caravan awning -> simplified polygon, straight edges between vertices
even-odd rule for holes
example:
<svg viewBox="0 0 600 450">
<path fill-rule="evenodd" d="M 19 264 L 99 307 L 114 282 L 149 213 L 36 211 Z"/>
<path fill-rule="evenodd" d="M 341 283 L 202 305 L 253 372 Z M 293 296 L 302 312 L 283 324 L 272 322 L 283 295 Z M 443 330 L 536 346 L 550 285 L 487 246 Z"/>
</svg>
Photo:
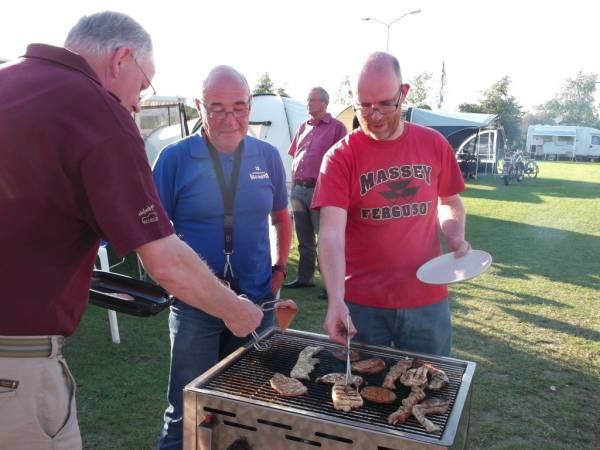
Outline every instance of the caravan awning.
<svg viewBox="0 0 600 450">
<path fill-rule="evenodd" d="M 467 113 L 437 112 L 416 108 L 411 108 L 410 117 L 410 122 L 416 123 L 428 127 L 444 127 L 477 128 L 485 128 L 493 124 L 497 120 L 497 116 L 492 114 Z"/>
</svg>

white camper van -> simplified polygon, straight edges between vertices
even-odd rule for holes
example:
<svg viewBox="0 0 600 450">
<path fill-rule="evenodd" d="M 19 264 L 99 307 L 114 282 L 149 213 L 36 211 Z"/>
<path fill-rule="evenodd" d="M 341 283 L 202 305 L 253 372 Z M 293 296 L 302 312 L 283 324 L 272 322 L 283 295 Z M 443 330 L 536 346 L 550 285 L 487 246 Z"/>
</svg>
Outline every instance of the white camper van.
<svg viewBox="0 0 600 450">
<path fill-rule="evenodd" d="M 534 157 L 548 159 L 562 159 L 595 160 L 600 159 L 600 130 L 587 127 L 572 126 L 530 125 L 527 132 L 526 149 Z"/>
</svg>

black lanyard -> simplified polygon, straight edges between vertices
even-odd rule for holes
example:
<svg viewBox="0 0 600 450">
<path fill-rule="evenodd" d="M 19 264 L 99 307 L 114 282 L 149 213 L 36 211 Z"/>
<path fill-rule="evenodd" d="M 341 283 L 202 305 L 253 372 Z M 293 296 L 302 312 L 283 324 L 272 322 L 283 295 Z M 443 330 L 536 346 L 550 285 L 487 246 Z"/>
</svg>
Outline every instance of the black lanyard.
<svg viewBox="0 0 600 450">
<path fill-rule="evenodd" d="M 218 153 L 218 152 L 205 135 L 204 138 L 211 157 L 214 169 L 218 179 L 224 205 L 224 242 L 225 264 L 223 276 L 226 278 L 230 277 L 234 278 L 230 257 L 233 252 L 233 208 L 241 163 L 241 157 L 244 145 L 243 139 L 236 149 L 234 159 L 229 188 L 226 183 L 223 170 Z"/>
</svg>

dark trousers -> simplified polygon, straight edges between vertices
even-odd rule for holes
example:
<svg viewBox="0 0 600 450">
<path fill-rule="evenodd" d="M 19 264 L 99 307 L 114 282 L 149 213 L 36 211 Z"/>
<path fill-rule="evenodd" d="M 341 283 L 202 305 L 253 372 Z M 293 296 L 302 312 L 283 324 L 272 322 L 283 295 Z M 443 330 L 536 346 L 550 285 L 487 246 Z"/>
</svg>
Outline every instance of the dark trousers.
<svg viewBox="0 0 600 450">
<path fill-rule="evenodd" d="M 317 251 L 316 238 L 319 228 L 319 212 L 310 208 L 314 191 L 314 187 L 308 187 L 295 184 L 292 189 L 291 196 L 291 200 L 295 229 L 298 242 L 299 259 L 297 280 L 306 284 L 314 282 L 314 276 Z"/>
</svg>

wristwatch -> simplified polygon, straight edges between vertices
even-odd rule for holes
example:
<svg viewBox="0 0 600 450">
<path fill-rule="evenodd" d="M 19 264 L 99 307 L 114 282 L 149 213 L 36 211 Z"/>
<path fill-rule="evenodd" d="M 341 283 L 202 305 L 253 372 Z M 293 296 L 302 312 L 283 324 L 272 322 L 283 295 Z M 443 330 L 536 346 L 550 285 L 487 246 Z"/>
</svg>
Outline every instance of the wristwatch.
<svg viewBox="0 0 600 450">
<path fill-rule="evenodd" d="M 272 273 L 276 272 L 280 272 L 283 273 L 285 279 L 287 275 L 287 269 L 286 267 L 281 265 L 276 264 L 272 266 Z"/>
</svg>

